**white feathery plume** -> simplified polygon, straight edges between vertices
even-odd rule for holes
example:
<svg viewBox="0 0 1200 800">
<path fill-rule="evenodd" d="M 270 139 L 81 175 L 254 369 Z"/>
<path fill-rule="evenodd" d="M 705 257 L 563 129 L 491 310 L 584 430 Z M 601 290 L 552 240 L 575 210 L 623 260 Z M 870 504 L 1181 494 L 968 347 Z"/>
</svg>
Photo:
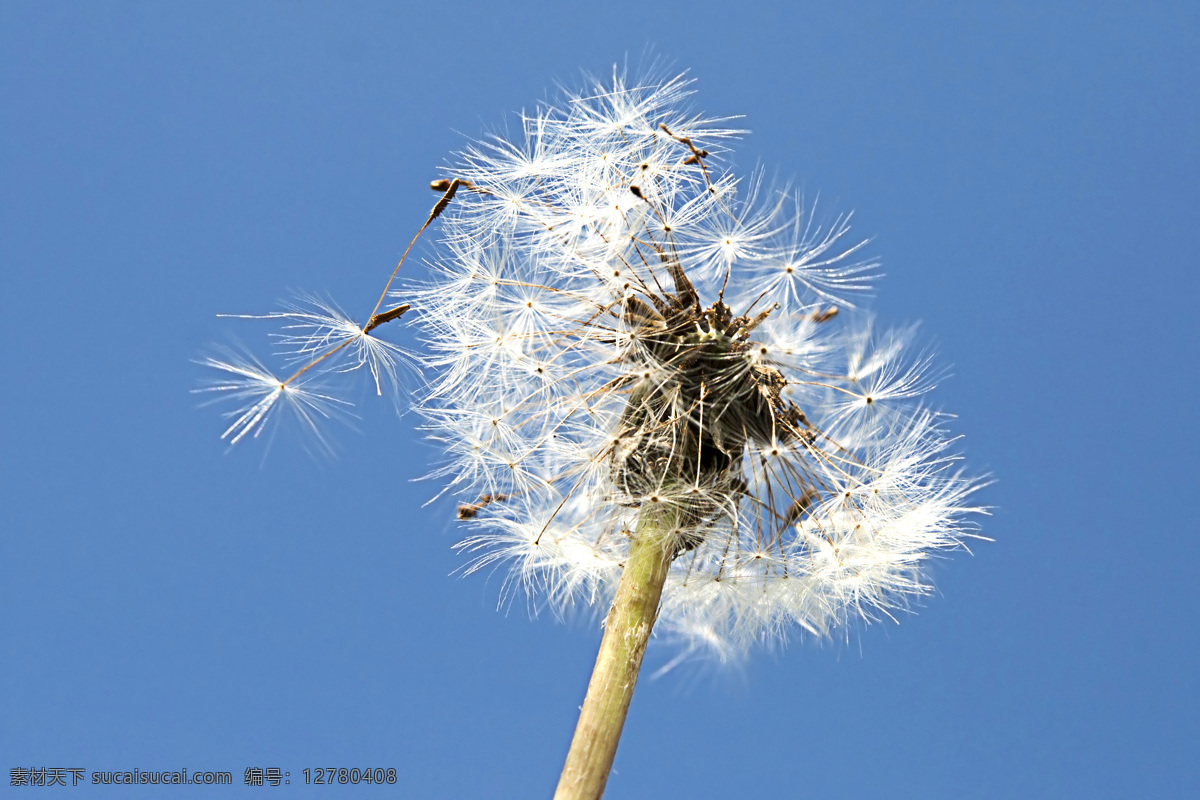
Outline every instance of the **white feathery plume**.
<svg viewBox="0 0 1200 800">
<path fill-rule="evenodd" d="M 329 394 L 309 376 L 299 380 L 280 379 L 252 355 L 225 348 L 221 354 L 205 356 L 199 363 L 217 372 L 218 376 L 205 381 L 195 392 L 211 395 L 207 403 L 231 403 L 235 406 L 223 415 L 231 421 L 220 437 L 232 446 L 247 437 L 258 438 L 271 429 L 281 413 L 291 416 L 311 435 L 321 450 L 332 453 L 332 447 L 323 430 L 325 422 L 346 417 L 350 404 Z"/>
</svg>

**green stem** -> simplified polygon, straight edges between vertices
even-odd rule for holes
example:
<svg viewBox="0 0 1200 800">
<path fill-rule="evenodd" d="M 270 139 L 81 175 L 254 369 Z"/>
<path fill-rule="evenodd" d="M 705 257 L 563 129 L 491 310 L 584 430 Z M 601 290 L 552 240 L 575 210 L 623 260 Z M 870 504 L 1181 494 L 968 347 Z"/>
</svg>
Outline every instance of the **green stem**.
<svg viewBox="0 0 1200 800">
<path fill-rule="evenodd" d="M 676 551 L 676 512 L 662 504 L 647 504 L 642 511 L 612 606 L 605 623 L 605 631 L 576 729 L 555 796 L 555 800 L 598 800 L 602 795 L 615 755 L 648 641 L 655 621 L 664 584 Z"/>
</svg>

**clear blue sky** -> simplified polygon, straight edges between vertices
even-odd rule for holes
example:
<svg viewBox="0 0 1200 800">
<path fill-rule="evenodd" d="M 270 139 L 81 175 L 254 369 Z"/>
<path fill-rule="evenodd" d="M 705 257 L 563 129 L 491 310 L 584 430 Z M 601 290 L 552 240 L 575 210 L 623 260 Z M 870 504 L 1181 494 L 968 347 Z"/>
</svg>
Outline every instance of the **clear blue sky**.
<svg viewBox="0 0 1200 800">
<path fill-rule="evenodd" d="M 218 417 L 189 394 L 202 372 L 190 361 L 230 327 L 216 312 L 266 312 L 293 290 L 326 291 L 348 306 L 369 302 L 434 199 L 426 187 L 448 152 L 554 88 L 650 47 L 696 77 L 704 110 L 746 115 L 740 166 L 760 164 L 855 215 L 887 270 L 874 305 L 884 323 L 918 320 L 954 373 L 935 396 L 957 419 L 969 465 L 999 479 L 981 498 L 997 508 L 984 527 L 996 541 L 936 565 L 937 594 L 916 614 L 854 634 L 849 644 L 804 642 L 753 658 L 739 671 L 691 665 L 639 686 L 607 797 L 1111 798 L 1188 796 L 1200 780 L 1197 475 L 1197 260 L 1200 16 L 1196 3 L 654 3 L 617 1 L 573 7 L 560 3 L 3 3 L 0 7 L 0 290 L 6 373 L 0 384 L 0 760 L 3 766 L 231 770 L 235 788 L 175 790 L 189 796 L 540 797 L 552 793 L 600 635 L 594 620 L 531 619 L 523 602 L 497 613 L 499 577 L 456 577 L 454 508 L 417 482 L 431 454 L 407 418 L 368 402 L 335 461 L 310 458 L 295 438 L 226 453 Z M 300 770 L 313 766 L 396 767 L 400 789 L 304 787 Z M 291 787 L 250 790 L 239 785 L 246 766 L 290 769 Z M 71 796 L 158 796 L 83 786 Z"/>
</svg>

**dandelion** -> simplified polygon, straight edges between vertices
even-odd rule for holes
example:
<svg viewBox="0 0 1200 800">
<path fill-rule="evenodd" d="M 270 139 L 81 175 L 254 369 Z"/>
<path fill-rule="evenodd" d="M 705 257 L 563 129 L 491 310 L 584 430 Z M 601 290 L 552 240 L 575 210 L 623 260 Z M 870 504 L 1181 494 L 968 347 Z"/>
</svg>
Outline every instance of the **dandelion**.
<svg viewBox="0 0 1200 800">
<path fill-rule="evenodd" d="M 437 471 L 464 500 L 458 515 L 473 532 L 459 547 L 473 556 L 468 572 L 508 562 L 512 581 L 560 608 L 611 603 L 601 650 L 559 790 L 561 798 L 600 795 L 651 629 L 726 658 L 801 630 L 820 636 L 892 615 L 930 591 L 921 569 L 930 555 L 959 546 L 970 533 L 968 498 L 977 485 L 960 473 L 942 417 L 920 403 L 936 378 L 927 354 L 908 355 L 912 330 L 875 333 L 868 318 L 849 312 L 877 269 L 849 236 L 848 215 L 823 228 L 788 189 L 770 189 L 759 177 L 739 178 L 721 160 L 737 129 L 688 110 L 689 83 L 682 78 L 633 84 L 619 75 L 522 116 L 517 138 L 494 137 L 471 145 L 448 169 L 464 190 L 442 223 L 442 246 L 429 281 L 409 288 L 434 373 L 422 405 L 428 427 L 447 457 Z"/>
<path fill-rule="evenodd" d="M 470 144 L 431 187 L 442 194 L 417 236 L 440 216 L 442 238 L 425 279 L 406 278 L 392 310 L 378 312 L 400 268 L 396 267 L 366 324 L 359 326 L 330 304 L 307 300 L 265 317 L 283 324 L 276 340 L 301 368 L 282 382 L 253 362 L 204 361 L 231 377 L 219 386 L 241 403 L 225 436 L 233 441 L 258 433 L 287 391 L 299 391 L 311 373 L 328 376 L 343 369 L 370 371 L 378 393 L 394 382 L 400 349 L 375 339 L 375 328 L 409 311 L 425 348 L 419 410 L 443 457 L 432 472 L 458 500 L 469 572 L 507 565 L 506 590 L 523 590 L 561 611 L 575 605 L 608 609 L 603 639 L 557 797 L 600 797 L 652 630 L 680 642 L 682 654 L 707 651 L 724 660 L 803 632 L 820 638 L 896 614 L 930 592 L 925 562 L 975 536 L 969 499 L 980 483 L 963 475 L 942 415 L 923 404 L 938 375 L 927 352 L 910 353 L 915 330 L 881 331 L 854 305 L 878 273 L 843 214 L 826 225 L 789 188 L 772 188 L 759 176 L 739 177 L 725 161 L 729 143 L 743 134 L 727 120 L 690 111 L 691 83 L 684 77 L 631 81 L 615 69 L 612 78 L 520 116 L 517 137 L 498 135 Z M 313 420 L 327 398 L 311 394 L 299 404 Z"/>
</svg>

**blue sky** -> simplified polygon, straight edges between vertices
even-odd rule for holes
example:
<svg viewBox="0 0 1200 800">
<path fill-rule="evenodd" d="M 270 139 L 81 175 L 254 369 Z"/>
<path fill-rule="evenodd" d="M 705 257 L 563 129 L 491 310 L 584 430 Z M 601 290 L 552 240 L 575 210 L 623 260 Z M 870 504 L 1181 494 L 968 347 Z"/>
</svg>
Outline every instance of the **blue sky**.
<svg viewBox="0 0 1200 800">
<path fill-rule="evenodd" d="M 403 797 L 538 797 L 553 791 L 600 635 L 594 620 L 531 619 L 522 601 L 498 612 L 499 577 L 458 577 L 452 503 L 424 504 L 436 487 L 416 481 L 434 454 L 407 418 L 369 401 L 333 460 L 309 457 L 299 436 L 225 452 L 219 417 L 190 394 L 203 372 L 191 361 L 231 328 L 217 312 L 264 313 L 295 290 L 328 292 L 346 305 L 371 300 L 434 199 L 426 187 L 451 150 L 579 76 L 651 49 L 694 76 L 705 111 L 746 115 L 738 165 L 758 165 L 847 210 L 888 273 L 872 306 L 885 323 L 916 321 L 954 375 L 937 390 L 973 470 L 992 472 L 985 543 L 934 566 L 938 592 L 915 614 L 853 634 L 849 643 L 800 641 L 734 670 L 692 663 L 639 686 L 606 797 L 1180 797 L 1197 784 L 1200 729 L 1196 495 L 1197 257 L 1200 14 L 1194 4 L 1072 3 L 607 3 L 573 10 L 561 4 L 219 3 L 196 4 L 7 2 L 0 6 L 0 219 L 6 377 L 0 384 L 0 599 L 0 753 L 4 767 L 233 771 L 235 788 L 185 790 L 192 796 L 327 794 L 301 784 L 306 766 L 395 767 Z M 254 790 L 239 785 L 246 766 L 289 769 L 290 787 Z M 392 796 L 387 788 L 364 786 L 338 796 Z M 134 796 L 89 785 L 79 795 Z"/>
</svg>

